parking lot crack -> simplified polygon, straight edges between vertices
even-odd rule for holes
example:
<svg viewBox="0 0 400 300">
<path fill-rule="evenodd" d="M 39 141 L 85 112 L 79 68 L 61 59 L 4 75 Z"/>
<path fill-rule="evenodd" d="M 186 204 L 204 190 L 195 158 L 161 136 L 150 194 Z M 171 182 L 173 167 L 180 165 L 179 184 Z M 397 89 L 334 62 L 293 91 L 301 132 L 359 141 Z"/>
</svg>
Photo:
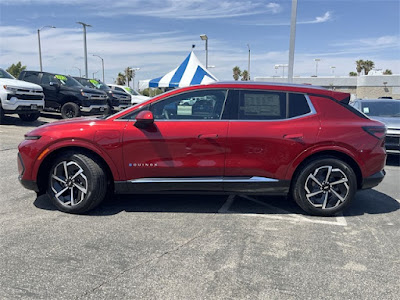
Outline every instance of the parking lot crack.
<svg viewBox="0 0 400 300">
<path fill-rule="evenodd" d="M 216 230 L 209 232 L 202 233 L 203 229 L 201 229 L 196 235 L 175 247 L 175 248 L 165 251 L 155 257 L 154 256 L 150 258 L 146 259 L 139 263 L 131 267 L 125 269 L 110 278 L 105 280 L 101 283 L 90 290 L 81 295 L 76 297 L 76 299 L 85 298 L 91 294 L 98 290 L 105 285 L 112 282 L 116 280 L 125 274 L 144 265 L 152 262 L 157 261 L 167 255 L 178 251 L 184 247 L 195 241 L 208 235 L 213 234 Z"/>
</svg>

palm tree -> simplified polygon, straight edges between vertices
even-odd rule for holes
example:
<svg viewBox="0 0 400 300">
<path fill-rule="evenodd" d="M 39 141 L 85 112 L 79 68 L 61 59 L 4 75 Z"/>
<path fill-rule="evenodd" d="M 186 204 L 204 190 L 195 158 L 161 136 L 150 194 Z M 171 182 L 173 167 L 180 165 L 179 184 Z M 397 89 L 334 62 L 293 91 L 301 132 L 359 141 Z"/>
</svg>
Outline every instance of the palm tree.
<svg viewBox="0 0 400 300">
<path fill-rule="evenodd" d="M 237 66 L 236 65 L 233 69 L 233 77 L 236 82 L 240 77 L 242 73 L 239 67 Z"/>
<path fill-rule="evenodd" d="M 383 75 L 392 75 L 392 71 L 390 69 L 386 69 L 383 73 Z"/>
<path fill-rule="evenodd" d="M 364 67 L 364 61 L 362 60 L 357 60 L 356 63 L 356 68 L 358 75 L 359 77 Z"/>
<path fill-rule="evenodd" d="M 132 69 L 128 67 L 125 70 L 125 75 L 127 83 L 127 86 L 129 86 L 130 79 L 131 81 L 133 76 L 132 73 Z"/>
<path fill-rule="evenodd" d="M 116 80 L 116 84 L 121 85 L 125 85 L 126 79 L 124 74 L 120 72 L 119 72 Z"/>
<path fill-rule="evenodd" d="M 374 67 L 375 66 L 373 61 L 367 60 L 365 61 L 364 62 L 364 69 L 365 75 L 368 75 L 369 71 L 373 69 Z"/>
<path fill-rule="evenodd" d="M 247 70 L 245 70 L 241 73 L 242 79 L 240 80 L 244 81 L 248 81 L 249 79 L 249 74 Z"/>
</svg>

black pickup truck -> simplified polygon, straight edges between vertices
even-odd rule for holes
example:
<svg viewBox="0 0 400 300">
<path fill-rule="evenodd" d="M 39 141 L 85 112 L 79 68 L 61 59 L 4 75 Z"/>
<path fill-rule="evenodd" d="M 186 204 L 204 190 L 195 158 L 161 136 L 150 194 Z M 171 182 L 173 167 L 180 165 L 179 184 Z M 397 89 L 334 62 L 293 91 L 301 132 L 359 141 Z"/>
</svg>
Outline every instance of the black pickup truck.
<svg viewBox="0 0 400 300">
<path fill-rule="evenodd" d="M 127 93 L 112 90 L 111 88 L 99 80 L 97 79 L 91 79 L 79 77 L 72 77 L 84 86 L 90 88 L 94 88 L 105 92 L 108 98 L 108 106 L 109 104 L 108 113 L 116 112 L 120 111 L 126 108 L 131 106 L 131 99 L 130 95 L 126 94 Z"/>
<path fill-rule="evenodd" d="M 18 79 L 34 83 L 42 86 L 45 97 L 45 106 L 44 110 L 51 111 L 57 111 L 61 112 L 62 118 L 71 118 L 83 115 L 101 114 L 105 113 L 108 106 L 106 93 L 105 92 L 85 87 L 73 78 L 70 76 L 44 72 L 34 71 L 22 71 Z"/>
</svg>

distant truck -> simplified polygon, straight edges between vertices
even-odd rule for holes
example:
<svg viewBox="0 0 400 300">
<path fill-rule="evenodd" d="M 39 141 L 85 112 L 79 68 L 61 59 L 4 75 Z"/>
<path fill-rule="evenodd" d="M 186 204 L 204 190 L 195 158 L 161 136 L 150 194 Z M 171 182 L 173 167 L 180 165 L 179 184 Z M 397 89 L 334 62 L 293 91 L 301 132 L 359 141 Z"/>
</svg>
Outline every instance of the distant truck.
<svg viewBox="0 0 400 300">
<path fill-rule="evenodd" d="M 95 79 L 91 79 L 79 77 L 73 77 L 84 86 L 90 88 L 94 88 L 102 91 L 106 93 L 108 105 L 107 114 L 111 114 L 111 113 L 120 111 L 127 108 L 131 106 L 131 96 L 123 92 L 113 90 L 108 86 L 104 83 L 99 80 Z"/>
<path fill-rule="evenodd" d="M 151 98 L 146 96 L 141 95 L 137 92 L 131 88 L 127 86 L 118 85 L 114 84 L 108 84 L 108 85 L 113 91 L 117 91 L 125 93 L 131 96 L 131 104 L 134 105 L 141 103 Z"/>
<path fill-rule="evenodd" d="M 40 112 L 44 107 L 44 96 L 42 87 L 38 85 L 18 80 L 14 78 L 11 74 L 0 68 L 0 124 L 4 123 L 5 114 L 18 114 L 23 121 L 35 121 L 40 116 Z"/>
<path fill-rule="evenodd" d="M 105 93 L 96 89 L 86 88 L 70 76 L 52 73 L 33 71 L 22 71 L 18 79 L 38 84 L 41 86 L 45 95 L 45 105 L 44 110 L 49 111 L 58 111 L 64 119 L 77 117 L 83 115 L 104 114 L 108 106 L 107 103 L 107 97 Z"/>
</svg>

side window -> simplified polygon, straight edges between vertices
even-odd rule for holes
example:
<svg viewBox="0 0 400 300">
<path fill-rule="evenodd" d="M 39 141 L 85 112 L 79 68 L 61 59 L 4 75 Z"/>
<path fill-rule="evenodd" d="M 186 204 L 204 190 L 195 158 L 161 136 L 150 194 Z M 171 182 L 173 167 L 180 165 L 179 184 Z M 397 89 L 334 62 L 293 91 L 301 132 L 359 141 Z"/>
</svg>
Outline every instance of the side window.
<svg viewBox="0 0 400 300">
<path fill-rule="evenodd" d="M 37 84 L 41 83 L 39 81 L 39 73 L 37 72 L 27 72 L 24 77 L 23 80 L 26 81 Z"/>
<path fill-rule="evenodd" d="M 122 117 L 119 119 L 128 120 L 135 120 L 137 115 L 142 111 L 147 110 L 149 110 L 149 105 L 145 105 L 147 106 L 144 106 L 138 109 L 133 112 Z"/>
<path fill-rule="evenodd" d="M 289 96 L 289 113 L 288 117 L 291 118 L 299 116 L 304 115 L 311 112 L 311 110 L 306 99 L 304 94 L 294 94 L 290 93 Z"/>
<path fill-rule="evenodd" d="M 115 87 L 115 90 L 118 91 L 122 92 L 127 93 L 124 89 L 117 87 Z"/>
<path fill-rule="evenodd" d="M 154 119 L 163 120 L 217 120 L 221 119 L 222 112 L 227 94 L 227 90 L 223 90 L 204 90 L 182 93 L 168 98 L 152 104 L 150 109 L 154 115 Z"/>
<path fill-rule="evenodd" d="M 286 119 L 286 93 L 278 92 L 244 90 L 240 92 L 239 101 L 239 120 L 267 120 Z"/>
<path fill-rule="evenodd" d="M 41 84 L 46 85 L 50 85 L 50 82 L 57 82 L 56 77 L 55 79 L 54 75 L 47 74 L 43 74 L 42 77 Z"/>
</svg>

